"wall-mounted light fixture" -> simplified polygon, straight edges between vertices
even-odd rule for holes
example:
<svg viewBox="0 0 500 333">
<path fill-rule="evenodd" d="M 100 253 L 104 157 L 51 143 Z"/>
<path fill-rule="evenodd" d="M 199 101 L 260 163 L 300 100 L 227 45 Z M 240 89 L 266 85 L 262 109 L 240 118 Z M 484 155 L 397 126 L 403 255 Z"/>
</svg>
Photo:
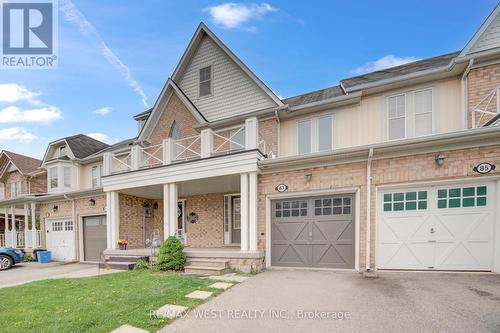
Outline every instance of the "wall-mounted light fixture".
<svg viewBox="0 0 500 333">
<path fill-rule="evenodd" d="M 446 158 L 442 153 L 439 153 L 437 156 L 436 154 L 435 161 L 438 166 L 442 166 L 443 165 Z"/>
<path fill-rule="evenodd" d="M 154 208 L 155 210 L 159 208 L 159 204 L 156 202 L 154 202 L 153 206 L 153 210 Z"/>
<path fill-rule="evenodd" d="M 46 218 L 50 217 L 50 213 L 48 211 L 45 215 L 45 217 L 48 217 Z"/>
<path fill-rule="evenodd" d="M 53 211 L 54 213 L 58 211 L 58 206 L 56 205 L 53 206 Z"/>
<path fill-rule="evenodd" d="M 91 199 L 93 198 L 89 199 L 89 205 L 91 206 L 95 206 L 96 204 L 96 203 L 95 199 Z"/>
<path fill-rule="evenodd" d="M 308 182 L 312 179 L 312 173 L 313 172 L 309 171 L 305 173 L 305 177 Z"/>
</svg>

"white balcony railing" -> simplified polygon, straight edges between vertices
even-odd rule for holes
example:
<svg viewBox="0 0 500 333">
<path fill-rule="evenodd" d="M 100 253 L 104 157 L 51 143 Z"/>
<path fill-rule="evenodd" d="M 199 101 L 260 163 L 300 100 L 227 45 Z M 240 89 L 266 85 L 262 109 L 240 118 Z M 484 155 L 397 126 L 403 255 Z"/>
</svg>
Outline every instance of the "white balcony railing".
<svg viewBox="0 0 500 333">
<path fill-rule="evenodd" d="M 474 107 L 472 111 L 472 128 L 478 128 L 483 126 L 491 119 L 500 113 L 500 84 L 491 91 L 478 103 Z"/>
<path fill-rule="evenodd" d="M 211 129 L 202 129 L 201 134 L 175 140 L 171 138 L 164 139 L 162 144 L 147 146 L 133 145 L 129 151 L 117 153 L 104 152 L 103 174 L 108 175 L 118 173 L 126 172 L 159 165 L 166 165 L 179 162 L 229 154 L 240 151 L 258 149 L 265 156 L 262 158 L 275 158 L 275 153 L 269 144 L 265 140 L 258 129 L 258 121 L 256 117 L 247 118 L 244 125 L 229 130 L 227 129 L 215 131 Z"/>
<path fill-rule="evenodd" d="M 34 235 L 36 236 L 35 239 L 36 242 L 35 246 L 36 248 L 40 248 L 42 247 L 41 242 L 41 230 L 35 230 L 36 234 Z"/>
<path fill-rule="evenodd" d="M 17 231 L 16 234 L 16 247 L 20 248 L 24 248 L 25 246 L 25 236 L 24 231 Z"/>
</svg>

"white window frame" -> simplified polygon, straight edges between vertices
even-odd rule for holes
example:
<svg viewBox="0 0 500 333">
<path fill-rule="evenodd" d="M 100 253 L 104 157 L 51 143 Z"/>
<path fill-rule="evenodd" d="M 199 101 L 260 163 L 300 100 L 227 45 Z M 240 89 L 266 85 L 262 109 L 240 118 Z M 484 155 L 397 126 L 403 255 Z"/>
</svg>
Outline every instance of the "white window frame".
<svg viewBox="0 0 500 333">
<path fill-rule="evenodd" d="M 334 126 L 335 124 L 334 117 L 334 113 L 326 113 L 310 117 L 297 119 L 295 126 L 296 132 L 296 143 L 295 141 L 296 149 L 296 154 L 301 155 L 313 153 L 330 151 L 334 150 L 335 146 L 335 130 Z M 329 117 L 331 120 L 331 149 L 322 151 L 319 150 L 319 119 Z M 299 153 L 299 141 L 300 143 L 299 134 L 299 123 L 309 121 L 310 121 L 310 134 L 311 136 L 310 140 L 311 144 L 311 148 L 309 153 Z"/>
<path fill-rule="evenodd" d="M 405 139 L 407 138 L 408 114 L 408 98 L 407 93 L 401 93 L 392 95 L 386 97 L 386 133 L 387 141 L 392 141 Z M 401 117 L 390 118 L 389 109 L 389 100 L 392 98 L 398 97 L 403 95 L 404 99 L 404 115 L 405 116 Z M 402 138 L 400 138 L 390 139 L 390 120 L 399 119 L 404 117 L 404 134 Z"/>
<path fill-rule="evenodd" d="M 101 180 L 102 170 L 102 166 L 101 164 L 91 165 L 90 177 L 91 175 L 90 183 L 92 188 L 97 188 L 101 187 Z M 94 170 L 97 170 L 97 177 L 94 177 Z M 95 179 L 95 183 L 94 181 Z"/>
<path fill-rule="evenodd" d="M 60 157 L 66 156 L 67 155 L 66 150 L 67 152 L 67 148 L 66 145 L 62 145 L 64 146 L 61 146 L 58 148 L 59 156 Z"/>
<path fill-rule="evenodd" d="M 434 100 L 435 92 L 433 87 L 426 87 L 428 88 L 424 88 L 412 91 L 413 97 L 412 101 L 413 103 L 412 107 L 413 115 L 413 137 L 422 137 L 435 134 L 435 105 Z M 420 135 L 416 135 L 416 115 L 417 117 L 415 106 L 415 94 L 419 92 L 427 91 L 428 90 L 432 91 L 431 92 L 431 113 L 430 111 L 431 117 L 431 133 L 429 134 Z M 423 113 L 425 114 L 429 113 L 428 111 L 427 113 Z"/>
<path fill-rule="evenodd" d="M 72 183 L 73 173 L 72 166 L 68 166 L 64 165 L 59 168 L 61 168 L 62 180 L 62 184 L 64 189 L 69 189 L 72 187 Z M 65 171 L 68 170 L 69 174 L 69 181 L 70 182 L 66 183 L 66 176 Z"/>
<path fill-rule="evenodd" d="M 386 141 L 393 141 L 411 138 L 416 137 L 423 137 L 435 134 L 436 132 L 436 115 L 435 102 L 436 90 L 434 86 L 428 86 L 416 89 L 402 92 L 395 94 L 387 95 L 385 99 L 386 99 L 386 110 L 385 114 L 386 134 Z M 431 114 L 431 127 L 432 125 L 431 133 L 417 136 L 415 133 L 416 128 L 415 123 L 416 116 L 415 109 L 415 93 L 431 90 L 431 105 L 432 109 Z M 405 127 L 404 125 L 405 134 L 403 138 L 393 139 L 389 139 L 389 99 L 398 96 L 405 96 Z M 390 119 L 396 119 L 395 117 Z"/>
<path fill-rule="evenodd" d="M 213 95 L 213 64 L 205 64 L 207 65 L 200 66 L 198 69 L 198 97 L 200 98 L 204 98 L 209 97 Z M 201 83 L 205 82 L 209 81 L 210 81 L 210 92 L 209 94 L 201 95 Z M 206 68 L 210 68 L 210 80 L 201 81 L 201 70 Z"/>
<path fill-rule="evenodd" d="M 47 168 L 48 186 L 49 191 L 54 191 L 58 189 L 59 187 L 59 169 L 57 165 L 53 166 L 51 166 Z M 50 177 L 55 174 L 57 185 L 58 186 L 52 187 L 52 181 L 51 181 L 54 177 Z"/>
<path fill-rule="evenodd" d="M 5 184 L 0 182 L 0 200 L 6 199 L 5 198 Z"/>
</svg>

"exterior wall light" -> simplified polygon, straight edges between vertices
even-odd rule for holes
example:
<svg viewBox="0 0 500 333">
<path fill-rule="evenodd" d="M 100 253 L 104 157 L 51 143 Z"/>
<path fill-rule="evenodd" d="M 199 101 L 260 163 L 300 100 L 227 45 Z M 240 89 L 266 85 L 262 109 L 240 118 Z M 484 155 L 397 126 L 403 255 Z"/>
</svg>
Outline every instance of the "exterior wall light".
<svg viewBox="0 0 500 333">
<path fill-rule="evenodd" d="M 305 177 L 308 182 L 311 180 L 312 176 L 312 172 L 309 171 L 305 173 Z"/>
<path fill-rule="evenodd" d="M 440 153 L 435 157 L 435 161 L 438 166 L 442 166 L 444 163 L 446 157 L 441 153 Z"/>
<path fill-rule="evenodd" d="M 96 203 L 95 199 L 89 199 L 89 205 L 91 206 L 95 206 L 96 204 Z"/>
<path fill-rule="evenodd" d="M 58 211 L 58 206 L 56 205 L 53 206 L 53 211 L 54 213 Z"/>
</svg>

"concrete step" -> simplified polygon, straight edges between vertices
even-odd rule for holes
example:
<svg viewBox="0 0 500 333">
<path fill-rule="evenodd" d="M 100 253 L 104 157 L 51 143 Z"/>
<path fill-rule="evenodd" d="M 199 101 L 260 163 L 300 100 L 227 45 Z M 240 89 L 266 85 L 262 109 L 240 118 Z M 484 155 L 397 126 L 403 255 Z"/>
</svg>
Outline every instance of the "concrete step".
<svg viewBox="0 0 500 333">
<path fill-rule="evenodd" d="M 219 268 L 228 268 L 229 266 L 229 260 L 223 259 L 215 259 L 195 258 L 188 258 L 187 261 L 187 265 L 194 266 L 210 267 Z"/>
<path fill-rule="evenodd" d="M 111 255 L 109 256 L 108 257 L 108 261 L 117 262 L 135 262 L 141 259 L 148 261 L 150 257 L 146 256 L 142 256 L 128 255 Z"/>
<path fill-rule="evenodd" d="M 133 262 L 117 261 L 109 261 L 106 263 L 99 263 L 99 267 L 102 268 L 109 268 L 119 270 L 132 270 L 134 267 L 136 263 L 135 261 Z"/>
<path fill-rule="evenodd" d="M 184 267 L 184 272 L 187 274 L 201 274 L 210 276 L 211 275 L 222 275 L 228 272 L 230 270 L 226 267 L 217 267 L 197 266 L 189 265 Z"/>
</svg>

